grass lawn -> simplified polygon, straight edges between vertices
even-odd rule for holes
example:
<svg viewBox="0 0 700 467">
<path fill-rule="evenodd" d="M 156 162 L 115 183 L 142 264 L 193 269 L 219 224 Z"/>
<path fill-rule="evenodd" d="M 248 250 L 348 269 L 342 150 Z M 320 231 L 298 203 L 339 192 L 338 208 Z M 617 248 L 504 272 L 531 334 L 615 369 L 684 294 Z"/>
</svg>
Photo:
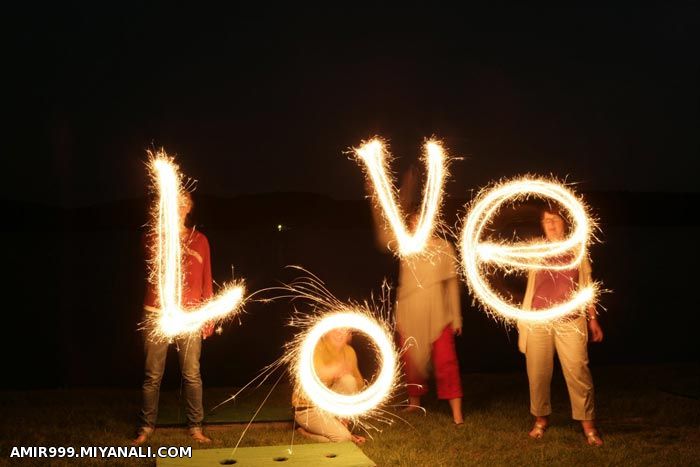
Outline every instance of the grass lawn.
<svg viewBox="0 0 700 467">
<path fill-rule="evenodd" d="M 526 433 L 532 423 L 528 413 L 527 381 L 524 373 L 506 374 L 467 374 L 463 376 L 466 424 L 460 428 L 452 425 L 447 404 L 430 398 L 426 399 L 427 415 L 407 414 L 407 423 L 397 420 L 392 426 L 386 426 L 362 447 L 363 452 L 381 466 L 522 465 L 700 465 L 700 366 L 686 365 L 604 367 L 593 369 L 599 425 L 606 443 L 601 449 L 586 446 L 578 424 L 571 421 L 568 398 L 561 374 L 555 374 L 553 389 L 554 412 L 551 427 L 540 441 L 529 440 Z M 72 389 L 68 390 L 5 392 L 0 399 L 1 416 L 0 463 L 22 463 L 8 457 L 13 446 L 126 446 L 132 437 L 140 399 L 138 390 Z M 240 446 L 288 445 L 292 438 L 291 426 L 277 425 L 253 425 L 244 438 Z M 208 431 L 214 440 L 212 448 L 234 446 L 243 430 L 242 426 L 211 427 Z M 158 429 L 152 441 L 152 447 L 190 445 L 184 429 Z M 25 464 L 77 465 L 79 461 L 52 459 L 26 459 Z M 115 465 L 149 464 L 147 460 L 117 459 L 103 462 Z M 295 443 L 310 442 L 295 436 Z M 94 465 L 96 460 L 86 460 L 83 465 Z M 210 406 L 219 401 L 205 400 L 205 405 Z"/>
</svg>

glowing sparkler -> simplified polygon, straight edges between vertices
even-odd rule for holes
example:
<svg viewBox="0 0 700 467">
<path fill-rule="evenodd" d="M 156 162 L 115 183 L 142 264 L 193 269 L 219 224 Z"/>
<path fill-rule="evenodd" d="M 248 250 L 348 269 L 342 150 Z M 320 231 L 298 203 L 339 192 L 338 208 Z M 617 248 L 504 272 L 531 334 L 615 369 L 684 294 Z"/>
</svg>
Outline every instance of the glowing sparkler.
<svg viewBox="0 0 700 467">
<path fill-rule="evenodd" d="M 567 302 L 545 309 L 529 312 L 511 304 L 494 292 L 485 279 L 486 273 L 485 269 L 488 264 L 498 265 L 508 270 L 565 270 L 577 267 L 585 256 L 594 226 L 583 203 L 570 191 L 560 184 L 545 179 L 524 178 L 501 184 L 479 195 L 474 202 L 466 220 L 461 239 L 461 250 L 464 270 L 470 290 L 486 309 L 508 320 L 520 320 L 532 322 L 550 322 L 561 318 L 577 311 L 595 299 L 597 292 L 595 284 L 578 289 Z M 509 244 L 480 242 L 484 231 L 493 217 L 505 202 L 529 197 L 536 196 L 555 200 L 569 213 L 572 225 L 570 235 L 562 241 Z M 573 253 L 572 258 L 569 262 L 552 264 L 552 260 Z"/>
<path fill-rule="evenodd" d="M 225 286 L 219 294 L 196 308 L 184 309 L 182 303 L 183 278 L 182 273 L 182 247 L 180 235 L 181 218 L 179 210 L 182 186 L 181 177 L 177 167 L 169 157 L 161 150 L 155 155 L 151 154 L 150 169 L 158 194 L 158 201 L 155 209 L 153 223 L 155 243 L 152 273 L 157 281 L 158 298 L 160 306 L 157 317 L 154 321 L 153 333 L 162 337 L 169 338 L 179 335 L 197 332 L 208 322 L 224 318 L 239 308 L 243 300 L 244 287 L 236 283 Z"/>
<path fill-rule="evenodd" d="M 445 176 L 447 172 L 444 151 L 442 145 L 439 141 L 432 140 L 426 141 L 424 158 L 427 168 L 427 180 L 423 194 L 419 220 L 413 233 L 407 231 L 404 220 L 404 216 L 396 202 L 396 190 L 387 176 L 388 170 L 387 155 L 382 142 L 378 139 L 373 139 L 355 150 L 357 157 L 364 162 L 368 174 L 373 184 L 384 215 L 395 235 L 398 243 L 398 252 L 400 256 L 408 256 L 419 253 L 423 250 L 435 227 L 437 215 L 440 207 Z"/>
<path fill-rule="evenodd" d="M 400 365 L 399 356 L 392 339 L 394 327 L 388 317 L 390 300 L 388 284 L 384 284 L 379 304 L 372 298 L 371 303 L 341 302 L 329 291 L 318 277 L 298 266 L 287 266 L 309 274 L 290 283 L 257 292 L 278 290 L 284 292 L 267 300 L 287 298 L 296 301 L 301 300 L 312 307 L 312 312 L 295 312 L 289 324 L 301 330 L 292 341 L 286 344 L 283 356 L 264 368 L 257 376 L 238 391 L 217 405 L 212 411 L 237 398 L 251 388 L 260 387 L 278 370 L 285 368 L 292 378 L 296 397 L 304 400 L 304 405 L 313 405 L 315 409 L 345 419 L 350 418 L 368 434 L 370 430 L 381 431 L 372 422 L 376 420 L 390 425 L 399 417 L 383 409 L 383 405 L 387 402 L 398 388 L 397 383 Z M 367 335 L 378 353 L 379 369 L 373 383 L 356 394 L 341 394 L 328 387 L 321 381 L 314 363 L 314 353 L 323 336 L 337 328 L 351 328 Z M 258 413 L 285 373 L 283 371 L 276 380 L 242 433 L 235 447 L 235 451 Z"/>
<path fill-rule="evenodd" d="M 390 419 L 382 413 L 381 407 L 391 396 L 397 388 L 400 360 L 393 339 L 393 325 L 384 317 L 389 303 L 387 286 L 385 286 L 380 306 L 366 303 L 360 304 L 354 302 L 344 303 L 334 297 L 316 276 L 299 278 L 291 283 L 281 288 L 289 294 L 277 298 L 287 297 L 296 300 L 300 299 L 312 305 L 315 313 L 296 313 L 292 323 L 301 330 L 287 346 L 287 352 L 281 361 L 287 365 L 297 390 L 319 409 L 334 415 L 346 418 L 364 419 L 362 426 L 371 427 L 365 423 L 370 418 L 378 418 L 390 424 Z M 379 370 L 372 384 L 355 394 L 341 394 L 329 388 L 320 380 L 314 365 L 314 354 L 317 344 L 324 335 L 337 328 L 349 328 L 363 333 L 370 339 L 378 354 Z"/>
<path fill-rule="evenodd" d="M 329 314 L 320 319 L 307 333 L 301 344 L 299 352 L 298 372 L 297 376 L 302 389 L 309 399 L 324 411 L 343 417 L 352 417 L 360 415 L 373 409 L 386 400 L 393 390 L 397 361 L 393 343 L 390 336 L 377 322 L 361 312 L 351 311 L 342 311 Z M 350 328 L 365 333 L 372 341 L 380 353 L 381 367 L 374 383 L 357 394 L 340 394 L 331 390 L 319 379 L 314 366 L 314 352 L 321 337 L 330 331 L 339 328 Z"/>
</svg>

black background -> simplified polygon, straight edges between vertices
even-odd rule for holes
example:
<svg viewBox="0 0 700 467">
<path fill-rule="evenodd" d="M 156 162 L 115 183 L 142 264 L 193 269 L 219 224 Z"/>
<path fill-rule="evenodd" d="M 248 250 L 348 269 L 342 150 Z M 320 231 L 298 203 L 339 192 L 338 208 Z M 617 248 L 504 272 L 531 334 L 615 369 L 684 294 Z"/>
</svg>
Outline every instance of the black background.
<svg viewBox="0 0 700 467">
<path fill-rule="evenodd" d="M 497 179 L 531 172 L 574 181 L 600 219 L 602 241 L 592 249 L 596 275 L 611 292 L 601 299 L 606 342 L 592 348 L 593 364 L 698 360 L 696 287 L 698 186 L 693 161 L 698 155 L 698 9 L 689 3 L 643 8 L 445 8 L 421 2 L 394 8 L 350 4 L 321 9 L 238 6 L 229 12 L 200 8 L 71 3 L 8 10 L 5 46 L 6 133 L 3 152 L 9 171 L 0 185 L 6 265 L 3 345 L 12 357 L 4 387 L 44 387 L 94 385 L 138 386 L 142 373 L 141 337 L 137 330 L 145 275 L 140 245 L 148 205 L 145 149 L 162 146 L 177 157 L 185 174 L 198 180 L 194 220 L 211 241 L 215 280 L 244 277 L 251 291 L 293 278 L 286 264 L 300 264 L 319 275 L 339 298 L 361 300 L 379 292 L 383 278 L 396 282 L 396 260 L 376 250 L 361 169 L 347 157 L 347 150 L 377 133 L 390 140 L 398 174 L 416 161 L 424 137 L 442 137 L 455 160 L 447 190 L 445 221 L 454 226 L 474 191 Z M 279 355 L 292 330 L 287 327 L 290 305 L 251 303 L 240 321 L 206 343 L 202 364 L 206 384 L 238 384 Z M 521 367 L 513 333 L 472 307 L 468 291 L 463 287 L 465 334 L 458 342 L 463 371 L 495 371 Z"/>
</svg>

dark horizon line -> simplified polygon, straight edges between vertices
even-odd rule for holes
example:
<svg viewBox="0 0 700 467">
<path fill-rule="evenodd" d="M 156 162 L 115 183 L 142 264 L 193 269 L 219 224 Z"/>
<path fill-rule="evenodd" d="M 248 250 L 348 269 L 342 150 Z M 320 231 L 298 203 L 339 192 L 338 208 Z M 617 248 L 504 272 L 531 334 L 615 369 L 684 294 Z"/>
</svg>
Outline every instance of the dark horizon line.
<svg viewBox="0 0 700 467">
<path fill-rule="evenodd" d="M 251 198 L 271 196 L 302 196 L 322 198 L 337 202 L 354 202 L 367 200 L 369 195 L 361 198 L 336 198 L 331 195 L 319 192 L 296 190 L 284 191 L 244 192 L 232 195 L 219 195 L 211 193 L 194 193 L 195 198 L 206 198 L 210 200 L 235 200 L 241 198 Z M 94 203 L 71 206 L 28 200 L 5 198 L 0 198 L 0 203 L 6 206 L 12 204 L 30 207 L 42 207 L 67 211 L 93 208 L 97 207 L 144 200 L 148 200 L 151 195 L 145 194 L 140 196 L 124 197 Z M 643 196 L 648 195 L 674 197 L 700 197 L 700 191 L 670 191 L 664 190 L 660 191 L 615 189 L 616 190 L 576 190 L 575 193 L 582 195 L 599 195 L 604 194 L 630 196 Z M 469 200 L 473 198 L 469 196 L 455 196 L 445 193 L 444 198 L 454 200 Z M 479 192 L 482 188 L 469 190 L 467 192 Z"/>
</svg>

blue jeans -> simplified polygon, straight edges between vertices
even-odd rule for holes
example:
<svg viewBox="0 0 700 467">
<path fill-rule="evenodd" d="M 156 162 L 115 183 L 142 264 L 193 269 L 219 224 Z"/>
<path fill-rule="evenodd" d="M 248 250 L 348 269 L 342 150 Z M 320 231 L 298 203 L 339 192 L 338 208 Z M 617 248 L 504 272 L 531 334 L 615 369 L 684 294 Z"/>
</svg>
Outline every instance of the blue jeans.
<svg viewBox="0 0 700 467">
<path fill-rule="evenodd" d="M 201 335 L 197 334 L 193 336 L 181 337 L 175 339 L 184 386 L 187 422 L 190 428 L 201 427 L 204 414 L 202 400 L 202 381 L 200 371 Z M 140 415 L 141 428 L 154 429 L 157 418 L 160 387 L 164 372 L 169 342 L 153 342 L 146 336 L 145 349 L 146 358 L 145 365 L 145 377 L 143 385 L 143 403 Z"/>
</svg>

